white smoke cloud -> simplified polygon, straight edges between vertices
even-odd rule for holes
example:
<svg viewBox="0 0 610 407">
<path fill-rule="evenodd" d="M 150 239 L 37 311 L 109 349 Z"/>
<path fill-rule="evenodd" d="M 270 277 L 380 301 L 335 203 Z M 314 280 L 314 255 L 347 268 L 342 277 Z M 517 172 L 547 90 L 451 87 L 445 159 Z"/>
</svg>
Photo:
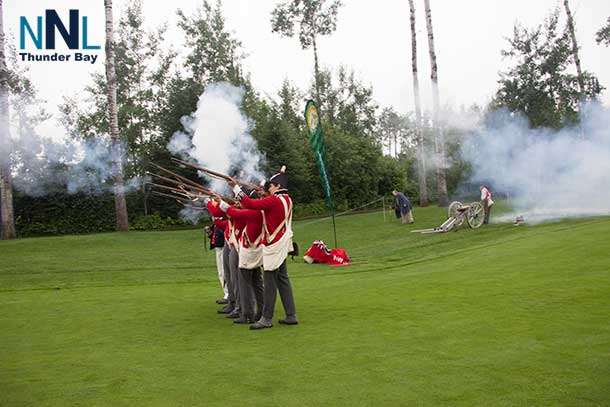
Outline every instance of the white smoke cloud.
<svg viewBox="0 0 610 407">
<path fill-rule="evenodd" d="M 187 221 L 195 225 L 198 224 L 202 216 L 208 215 L 208 213 L 203 211 L 187 207 L 183 207 L 179 212 L 179 215 L 182 219 Z"/>
<path fill-rule="evenodd" d="M 113 164 L 109 140 L 103 137 L 85 141 L 68 139 L 58 142 L 50 138 L 41 138 L 33 128 L 28 128 L 27 131 L 15 132 L 16 136 L 11 139 L 13 169 L 13 184 L 15 189 L 31 196 L 43 196 L 53 192 L 66 191 L 71 194 L 80 192 L 97 194 L 112 191 Z M 125 179 L 124 186 L 124 192 L 134 191 L 141 187 L 143 180 L 139 177 Z"/>
<path fill-rule="evenodd" d="M 256 142 L 251 135 L 252 122 L 243 113 L 241 109 L 244 94 L 244 90 L 227 83 L 223 82 L 208 85 L 199 99 L 196 112 L 181 119 L 185 131 L 175 133 L 168 145 L 168 149 L 174 154 L 196 161 L 198 165 L 226 174 L 243 173 L 244 180 L 257 183 L 264 177 L 260 170 L 260 165 L 264 160 L 257 148 Z M 211 189 L 220 190 L 226 187 L 226 182 L 212 179 Z"/>
<path fill-rule="evenodd" d="M 610 110 L 594 102 L 585 106 L 581 125 L 558 130 L 529 128 L 527 119 L 504 111 L 496 112 L 487 120 L 485 125 L 464 143 L 462 151 L 464 157 L 473 164 L 473 182 L 489 182 L 494 189 L 509 193 L 516 212 L 502 217 L 496 217 L 496 221 L 506 221 L 518 214 L 524 215 L 526 222 L 539 222 L 570 217 L 580 217 L 600 215 L 610 215 Z"/>
</svg>

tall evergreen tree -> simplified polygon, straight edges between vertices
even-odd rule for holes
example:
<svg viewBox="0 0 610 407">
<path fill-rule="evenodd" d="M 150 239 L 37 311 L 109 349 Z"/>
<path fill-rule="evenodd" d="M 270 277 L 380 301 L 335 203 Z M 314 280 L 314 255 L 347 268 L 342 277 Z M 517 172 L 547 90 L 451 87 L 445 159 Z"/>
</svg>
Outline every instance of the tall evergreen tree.
<svg viewBox="0 0 610 407">
<path fill-rule="evenodd" d="M 334 126 L 340 127 L 344 131 L 353 136 L 369 138 L 371 141 L 375 141 L 378 105 L 373 98 L 373 88 L 364 84 L 356 76 L 353 70 L 340 66 L 334 73 L 330 70 L 321 70 L 319 77 L 319 84 L 321 96 L 325 101 L 325 113 L 324 118 Z M 311 88 L 316 88 L 314 83 Z"/>
<path fill-rule="evenodd" d="M 392 155 L 392 147 L 394 151 L 393 155 L 397 159 L 399 155 L 399 146 L 401 146 L 403 140 L 408 132 L 408 122 L 406 118 L 400 115 L 391 107 L 387 107 L 382 110 L 378 120 L 378 129 L 377 133 L 380 139 L 387 144 L 390 155 Z"/>
<path fill-rule="evenodd" d="M 184 33 L 184 40 L 188 52 L 183 69 L 177 71 L 167 82 L 167 92 L 165 101 L 162 105 L 160 129 L 167 141 L 177 131 L 182 130 L 181 118 L 195 111 L 199 97 L 203 92 L 207 84 L 217 82 L 228 82 L 236 86 L 241 86 L 245 88 L 244 107 L 249 108 L 255 93 L 247 77 L 243 76 L 241 64 L 243 59 L 241 44 L 227 28 L 220 1 L 213 6 L 208 0 L 204 0 L 199 8 L 191 15 L 187 15 L 181 9 L 177 12 L 179 19 L 178 25 Z"/>
<path fill-rule="evenodd" d="M 178 10 L 179 21 L 178 26 L 184 31 L 186 47 L 189 51 L 185 65 L 189 72 L 189 79 L 200 87 L 201 92 L 207 83 L 226 81 L 238 86 L 243 84 L 244 79 L 241 72 L 241 62 L 243 58 L 241 51 L 241 42 L 237 40 L 227 28 L 220 0 L 213 8 L 208 0 L 204 0 L 200 8 L 191 16 L 186 16 L 182 10 Z"/>
<path fill-rule="evenodd" d="M 329 35 L 333 33 L 336 29 L 338 10 L 342 4 L 340 0 L 287 0 L 277 6 L 272 12 L 271 20 L 272 28 L 272 32 L 278 33 L 282 36 L 293 37 L 295 33 L 295 25 L 298 25 L 299 35 L 299 40 L 303 50 L 313 47 L 314 55 L 314 76 L 315 90 L 318 107 L 324 104 L 320 97 L 320 72 L 317 41 L 320 36 Z"/>
<path fill-rule="evenodd" d="M 545 20 L 544 23 L 532 29 L 525 28 L 518 24 L 514 26 L 512 37 L 508 39 L 509 49 L 501 51 L 504 57 L 512 59 L 515 63 L 510 69 L 500 74 L 499 87 L 492 104 L 493 108 L 505 107 L 511 111 L 520 112 L 528 117 L 532 127 L 544 127 L 559 128 L 567 124 L 577 122 L 580 102 L 582 94 L 577 76 L 567 71 L 573 57 L 569 33 L 559 27 L 559 10 L 555 9 Z M 585 99 L 595 98 L 603 89 L 596 76 L 584 70 L 581 74 L 584 84 Z"/>
<path fill-rule="evenodd" d="M 596 42 L 599 44 L 603 44 L 607 46 L 610 46 L 610 16 L 607 20 L 607 21 L 606 25 L 596 32 Z"/>
</svg>

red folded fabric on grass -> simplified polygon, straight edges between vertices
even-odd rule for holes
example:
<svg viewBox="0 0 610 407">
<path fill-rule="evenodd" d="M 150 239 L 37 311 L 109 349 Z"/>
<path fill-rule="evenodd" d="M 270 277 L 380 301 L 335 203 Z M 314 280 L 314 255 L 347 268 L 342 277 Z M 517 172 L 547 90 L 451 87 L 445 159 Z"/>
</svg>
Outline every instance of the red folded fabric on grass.
<svg viewBox="0 0 610 407">
<path fill-rule="evenodd" d="M 310 264 L 315 263 L 334 265 L 342 265 L 349 264 L 350 259 L 344 249 L 340 248 L 329 249 L 324 242 L 320 240 L 315 240 L 304 256 L 304 261 Z"/>
</svg>

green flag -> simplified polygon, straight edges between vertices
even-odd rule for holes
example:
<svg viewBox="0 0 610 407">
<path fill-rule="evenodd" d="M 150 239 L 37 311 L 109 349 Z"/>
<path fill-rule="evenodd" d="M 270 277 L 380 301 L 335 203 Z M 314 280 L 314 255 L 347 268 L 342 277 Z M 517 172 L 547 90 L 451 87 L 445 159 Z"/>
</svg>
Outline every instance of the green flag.
<svg viewBox="0 0 610 407">
<path fill-rule="evenodd" d="M 306 121 L 308 133 L 310 141 L 321 177 L 323 186 L 331 214 L 334 214 L 334 208 L 330 185 L 329 182 L 326 161 L 326 153 L 321 123 L 317 108 L 313 100 L 309 100 L 306 105 L 304 114 Z"/>
</svg>

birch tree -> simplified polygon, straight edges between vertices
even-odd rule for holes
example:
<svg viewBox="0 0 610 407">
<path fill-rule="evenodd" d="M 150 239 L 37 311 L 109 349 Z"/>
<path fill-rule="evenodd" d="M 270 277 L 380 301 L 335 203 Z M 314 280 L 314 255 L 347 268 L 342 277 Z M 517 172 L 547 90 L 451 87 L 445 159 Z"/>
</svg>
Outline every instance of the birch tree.
<svg viewBox="0 0 610 407">
<path fill-rule="evenodd" d="M 112 0 L 104 0 L 105 7 L 106 29 L 106 42 L 105 46 L 106 54 L 106 69 L 108 112 L 109 131 L 111 140 L 111 153 L 113 161 L 113 180 L 116 220 L 116 227 L 118 231 L 128 231 L 129 227 L 126 202 L 124 192 L 121 137 L 119 133 L 118 122 L 117 97 L 117 82 L 114 61 L 113 23 Z"/>
<path fill-rule="evenodd" d="M 10 165 L 11 147 L 9 124 L 9 74 L 6 62 L 5 47 L 5 39 L 3 23 L 3 1 L 0 0 L 0 196 L 0 213 L 1 223 L 0 238 L 3 240 L 14 239 L 16 235 L 15 231 L 14 218 L 11 169 Z"/>
<path fill-rule="evenodd" d="M 420 206 L 428 206 L 428 193 L 426 181 L 425 145 L 424 134 L 421 128 L 421 103 L 419 89 L 417 58 L 416 22 L 415 17 L 415 8 L 413 0 L 409 0 L 410 14 L 411 42 L 412 66 L 412 72 L 413 88 L 415 111 L 415 129 L 418 148 L 417 152 L 418 164 L 419 203 Z"/>
<path fill-rule="evenodd" d="M 566 12 L 567 18 L 567 27 L 570 34 L 571 39 L 572 43 L 572 52 L 576 68 L 577 74 L 577 78 L 579 86 L 581 102 L 585 96 L 585 86 L 581 68 L 581 65 L 578 51 L 578 47 L 576 39 L 575 32 L 573 17 L 569 7 L 568 0 L 564 0 L 564 7 Z"/>
<path fill-rule="evenodd" d="M 445 152 L 444 139 L 439 114 L 440 105 L 438 83 L 438 71 L 434 43 L 433 29 L 430 4 L 430 0 L 424 0 L 429 51 L 431 66 L 432 96 L 433 108 L 434 139 L 436 162 L 436 172 L 438 203 L 439 206 L 447 206 L 448 202 L 447 183 L 445 169 Z"/>
<path fill-rule="evenodd" d="M 271 21 L 272 27 L 272 32 L 278 33 L 282 36 L 293 37 L 295 24 L 299 26 L 299 37 L 300 43 L 303 49 L 307 49 L 313 46 L 314 56 L 314 70 L 317 105 L 321 105 L 320 94 L 320 74 L 318 54 L 317 40 L 319 36 L 328 35 L 336 30 L 336 25 L 338 10 L 342 4 L 340 0 L 288 0 L 276 6 L 272 13 Z"/>
</svg>

